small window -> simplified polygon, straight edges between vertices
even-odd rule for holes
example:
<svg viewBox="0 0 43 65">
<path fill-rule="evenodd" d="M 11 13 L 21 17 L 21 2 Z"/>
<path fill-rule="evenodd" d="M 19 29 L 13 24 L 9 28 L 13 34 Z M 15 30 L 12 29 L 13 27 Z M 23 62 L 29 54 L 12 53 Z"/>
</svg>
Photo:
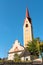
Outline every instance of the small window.
<svg viewBox="0 0 43 65">
<path fill-rule="evenodd" d="M 28 24 L 26 24 L 26 27 L 28 27 Z"/>
</svg>

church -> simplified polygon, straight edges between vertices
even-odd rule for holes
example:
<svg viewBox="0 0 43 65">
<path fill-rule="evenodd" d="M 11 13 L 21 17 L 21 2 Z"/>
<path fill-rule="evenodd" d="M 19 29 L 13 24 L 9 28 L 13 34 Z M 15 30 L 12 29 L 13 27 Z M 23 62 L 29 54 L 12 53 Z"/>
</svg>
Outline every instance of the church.
<svg viewBox="0 0 43 65">
<path fill-rule="evenodd" d="M 32 30 L 32 23 L 29 13 L 28 8 L 26 8 L 26 15 L 23 26 L 23 41 L 24 45 L 23 47 L 17 39 L 12 46 L 13 47 L 9 50 L 8 55 L 8 60 L 14 60 L 14 56 L 16 52 L 20 57 L 23 62 L 24 58 L 25 56 L 25 60 L 30 60 L 30 55 L 29 51 L 26 50 L 26 49 L 28 42 L 32 41 L 32 35 L 33 37 L 32 33 L 33 35 Z"/>
</svg>

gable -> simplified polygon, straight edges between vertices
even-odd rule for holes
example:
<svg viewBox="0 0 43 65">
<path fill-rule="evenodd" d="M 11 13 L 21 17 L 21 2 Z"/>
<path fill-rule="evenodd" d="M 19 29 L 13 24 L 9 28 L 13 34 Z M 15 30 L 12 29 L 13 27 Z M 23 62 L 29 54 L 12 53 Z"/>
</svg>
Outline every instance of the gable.
<svg viewBox="0 0 43 65">
<path fill-rule="evenodd" d="M 16 40 L 12 47 L 9 51 L 9 53 L 14 52 L 18 52 L 24 50 L 24 47 L 20 45 L 21 44 L 17 41 L 19 40 Z"/>
</svg>

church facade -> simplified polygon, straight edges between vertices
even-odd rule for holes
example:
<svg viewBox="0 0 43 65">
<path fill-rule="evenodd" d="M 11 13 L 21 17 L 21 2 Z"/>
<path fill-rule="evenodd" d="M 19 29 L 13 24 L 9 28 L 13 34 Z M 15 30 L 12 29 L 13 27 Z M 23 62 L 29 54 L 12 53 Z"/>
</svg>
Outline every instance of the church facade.
<svg viewBox="0 0 43 65">
<path fill-rule="evenodd" d="M 14 56 L 16 52 L 19 56 L 20 54 L 21 60 L 24 60 L 24 56 L 26 61 L 26 59 L 30 60 L 30 55 L 29 50 L 28 52 L 25 48 L 27 47 L 28 42 L 32 41 L 32 24 L 31 19 L 29 13 L 28 8 L 26 8 L 26 17 L 24 21 L 23 28 L 23 39 L 24 43 L 23 41 L 24 45 L 24 46 L 21 45 L 18 40 L 15 41 L 11 49 L 9 50 L 8 55 L 8 60 L 14 60 L 15 57 Z"/>
</svg>

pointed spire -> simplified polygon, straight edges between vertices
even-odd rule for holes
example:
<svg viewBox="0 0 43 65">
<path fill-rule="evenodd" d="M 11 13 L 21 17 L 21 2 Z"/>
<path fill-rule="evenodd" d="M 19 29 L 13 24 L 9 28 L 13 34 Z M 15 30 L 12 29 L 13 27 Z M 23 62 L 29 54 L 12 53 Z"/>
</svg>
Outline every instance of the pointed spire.
<svg viewBox="0 0 43 65">
<path fill-rule="evenodd" d="M 28 8 L 26 8 L 26 17 L 29 18 L 30 17 L 29 14 Z"/>
</svg>

